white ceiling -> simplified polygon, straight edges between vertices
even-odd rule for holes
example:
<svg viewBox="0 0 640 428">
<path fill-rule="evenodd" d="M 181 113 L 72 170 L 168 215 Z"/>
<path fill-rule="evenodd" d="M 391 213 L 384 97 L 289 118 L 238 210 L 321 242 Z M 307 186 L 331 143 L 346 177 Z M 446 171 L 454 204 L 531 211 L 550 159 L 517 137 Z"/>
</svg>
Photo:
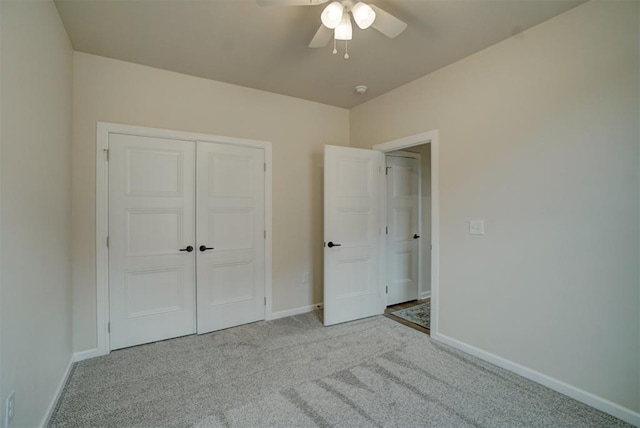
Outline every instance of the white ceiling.
<svg viewBox="0 0 640 428">
<path fill-rule="evenodd" d="M 586 0 L 374 0 L 370 1 L 409 24 L 407 30 L 395 39 L 389 39 L 373 29 L 361 30 L 354 26 L 353 40 L 349 44 L 350 59 L 344 60 L 340 54 L 332 56 L 332 43 L 325 48 L 313 49 L 306 47 L 320 25 L 320 14 L 324 6 L 259 7 L 254 0 L 54 0 L 75 50 L 187 74 L 301 98 L 346 108 L 352 107 L 507 38 L 576 6 Z M 370 87 L 366 95 L 357 95 L 353 88 L 361 83 Z"/>
</svg>

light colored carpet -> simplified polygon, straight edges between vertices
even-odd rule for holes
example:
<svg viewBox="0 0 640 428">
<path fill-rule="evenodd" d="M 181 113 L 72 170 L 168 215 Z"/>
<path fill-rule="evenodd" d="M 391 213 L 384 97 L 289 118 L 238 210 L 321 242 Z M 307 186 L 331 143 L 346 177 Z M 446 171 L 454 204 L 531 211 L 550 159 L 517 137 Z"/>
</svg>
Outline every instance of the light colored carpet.
<svg viewBox="0 0 640 428">
<path fill-rule="evenodd" d="M 314 313 L 243 326 L 201 336 L 190 336 L 113 352 L 109 355 L 77 363 L 49 427 L 259 427 L 263 426 L 286 427 L 328 426 L 351 427 L 383 426 L 388 427 L 604 427 L 629 426 L 623 422 L 535 383 L 433 341 L 426 335 L 381 316 L 325 328 Z"/>
<path fill-rule="evenodd" d="M 392 315 L 401 318 L 425 328 L 430 329 L 430 302 L 426 302 L 412 307 L 392 312 Z"/>
</svg>

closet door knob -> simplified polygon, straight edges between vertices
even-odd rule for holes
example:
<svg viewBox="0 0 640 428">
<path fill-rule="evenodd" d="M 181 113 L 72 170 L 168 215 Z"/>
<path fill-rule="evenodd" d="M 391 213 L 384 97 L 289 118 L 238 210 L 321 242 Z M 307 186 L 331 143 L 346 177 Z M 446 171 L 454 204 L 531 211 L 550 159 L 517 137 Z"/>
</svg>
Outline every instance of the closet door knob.
<svg viewBox="0 0 640 428">
<path fill-rule="evenodd" d="M 340 246 L 342 245 L 340 244 L 334 244 L 334 243 L 330 241 L 327 245 L 329 248 Z"/>
<path fill-rule="evenodd" d="M 211 247 L 206 247 L 205 245 L 201 245 L 199 248 L 200 251 L 203 252 L 204 252 L 208 250 L 212 250 L 215 248 Z"/>
<path fill-rule="evenodd" d="M 193 246 L 190 246 L 190 245 L 185 248 L 179 250 L 179 251 L 184 252 L 189 252 L 189 253 L 193 251 L 194 250 Z"/>
<path fill-rule="evenodd" d="M 413 239 L 418 239 L 421 237 L 419 235 L 415 234 L 414 233 Z"/>
</svg>

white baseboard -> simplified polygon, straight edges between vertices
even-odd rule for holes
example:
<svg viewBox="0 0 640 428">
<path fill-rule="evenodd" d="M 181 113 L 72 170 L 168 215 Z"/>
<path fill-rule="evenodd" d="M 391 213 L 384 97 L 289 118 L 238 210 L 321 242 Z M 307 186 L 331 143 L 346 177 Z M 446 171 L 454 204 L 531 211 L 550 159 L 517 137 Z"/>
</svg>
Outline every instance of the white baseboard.
<svg viewBox="0 0 640 428">
<path fill-rule="evenodd" d="M 98 356 L 107 355 L 103 353 L 97 348 L 87 350 L 74 353 L 74 361 L 77 362 L 91 358 L 98 357 Z"/>
<path fill-rule="evenodd" d="M 431 291 L 427 291 L 425 292 L 421 292 L 418 299 L 423 300 L 431 297 Z"/>
<path fill-rule="evenodd" d="M 610 401 L 551 377 L 511 361 L 495 355 L 442 334 L 432 332 L 431 338 L 435 340 L 467 353 L 524 377 L 570 397 L 640 428 L 640 414 Z"/>
<path fill-rule="evenodd" d="M 277 312 L 273 312 L 269 318 L 271 320 L 306 313 L 311 312 L 315 310 L 323 308 L 323 303 L 316 303 L 318 304 L 309 305 L 287 310 Z"/>
<path fill-rule="evenodd" d="M 54 395 L 51 401 L 39 426 L 43 428 L 47 426 L 59 400 L 69 377 L 72 368 L 75 361 L 73 353 L 70 358 L 69 362 L 59 383 L 57 387 Z"/>
</svg>

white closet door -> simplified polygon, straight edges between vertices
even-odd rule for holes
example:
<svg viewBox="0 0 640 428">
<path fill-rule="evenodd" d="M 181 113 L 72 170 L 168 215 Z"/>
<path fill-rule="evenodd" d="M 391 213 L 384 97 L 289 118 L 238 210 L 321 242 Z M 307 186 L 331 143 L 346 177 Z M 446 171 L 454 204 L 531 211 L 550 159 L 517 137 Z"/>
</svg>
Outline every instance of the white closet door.
<svg viewBox="0 0 640 428">
<path fill-rule="evenodd" d="M 393 156 L 386 156 L 387 173 L 388 239 L 387 273 L 388 277 L 387 282 L 388 291 L 387 298 L 387 306 L 418 299 L 419 262 L 419 205 L 420 201 L 419 190 L 419 163 L 417 159 Z"/>
<path fill-rule="evenodd" d="M 111 134 L 109 138 L 109 276 L 110 320 L 110 348 L 115 349 L 195 333 L 195 252 L 180 251 L 195 246 L 195 143 L 190 142 L 135 136 Z"/>
<path fill-rule="evenodd" d="M 199 334 L 265 319 L 264 296 L 265 249 L 264 226 L 264 149 L 203 142 L 197 142 L 197 151 L 197 329 Z"/>
<path fill-rule="evenodd" d="M 325 206 L 324 223 L 325 246 L 324 251 L 325 272 L 324 277 L 324 325 L 330 325 L 375 315 L 382 313 L 384 307 L 380 288 L 380 246 L 381 232 L 380 215 L 381 209 L 380 202 L 382 153 L 369 150 L 332 146 L 325 146 L 324 183 L 324 202 Z"/>
</svg>

